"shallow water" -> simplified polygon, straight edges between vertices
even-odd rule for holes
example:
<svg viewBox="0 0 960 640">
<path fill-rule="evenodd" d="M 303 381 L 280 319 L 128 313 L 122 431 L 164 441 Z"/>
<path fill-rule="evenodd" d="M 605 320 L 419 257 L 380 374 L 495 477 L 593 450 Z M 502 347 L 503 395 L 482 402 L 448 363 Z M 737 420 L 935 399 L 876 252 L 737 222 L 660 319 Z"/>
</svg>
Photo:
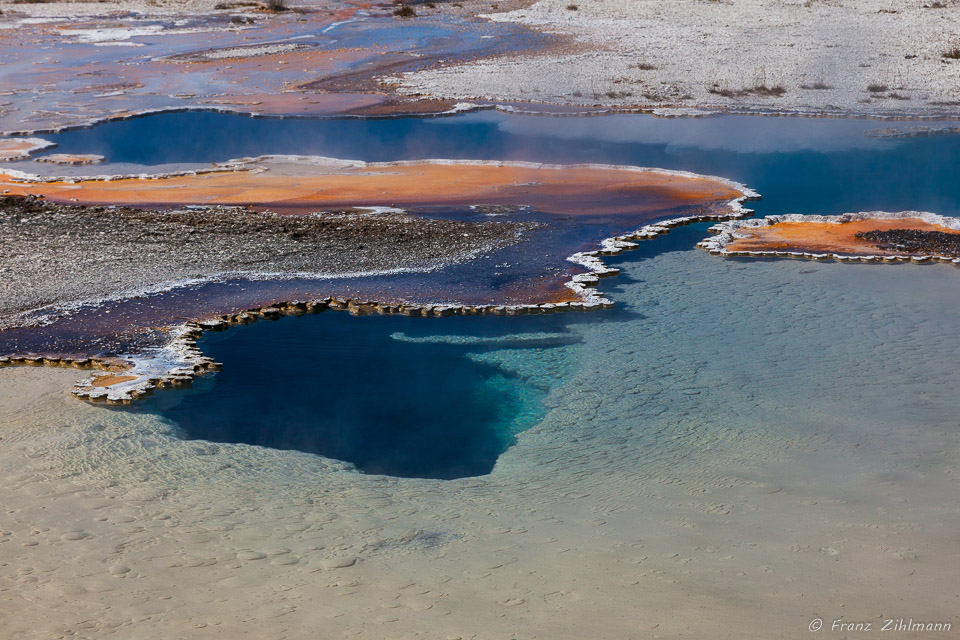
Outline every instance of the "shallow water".
<svg viewBox="0 0 960 640">
<path fill-rule="evenodd" d="M 17 618 L 30 617 L 44 630 L 52 594 L 71 584 L 90 590 L 71 597 L 78 619 L 97 618 L 109 566 L 130 567 L 138 588 L 110 592 L 113 609 L 149 603 L 153 616 L 142 624 L 157 633 L 202 616 L 229 631 L 239 618 L 284 610 L 285 629 L 317 629 L 379 639 L 423 631 L 450 636 L 593 638 L 806 638 L 810 620 L 953 619 L 960 511 L 955 477 L 960 456 L 956 358 L 959 272 L 947 265 L 872 265 L 719 259 L 688 248 L 700 231 L 690 227 L 645 245 L 663 250 L 616 260 L 625 272 L 605 285 L 621 304 L 608 314 L 501 319 L 494 331 L 443 320 L 396 323 L 323 314 L 236 329 L 216 336 L 211 348 L 226 353 L 246 336 L 308 337 L 340 322 L 353 334 L 336 349 L 385 344 L 395 330 L 427 349 L 442 343 L 511 374 L 516 385 L 538 387 L 534 425 L 519 434 L 488 475 L 444 481 L 356 474 L 318 455 L 189 440 L 167 418 L 46 398 L 43 406 L 9 421 L 0 472 L 9 474 L 8 531 L 38 547 L 9 547 L 11 570 L 39 566 L 39 582 L 18 584 Z M 260 362 L 227 361 L 251 374 L 233 391 L 256 395 L 291 362 L 291 352 L 325 350 L 300 341 Z M 166 394 L 196 402 L 205 393 L 233 416 L 234 410 L 217 397 L 220 373 L 206 392 Z M 565 343 L 540 350 L 523 345 L 524 334 L 540 341 L 559 333 Z M 68 521 L 90 537 L 75 543 L 59 539 Z M 330 570 L 329 557 L 359 557 L 354 566 Z M 364 368 L 342 357 L 338 365 L 349 380 Z M 230 594 L 206 608 L 196 593 Z M 326 363 L 310 361 L 298 373 L 313 376 Z M 284 421 L 284 407 L 274 404 L 275 425 Z M 427 393 L 417 415 L 431 415 Z M 483 377 L 458 377 L 457 382 L 475 384 Z M 498 345 L 490 334 L 514 336 Z"/>
<path fill-rule="evenodd" d="M 319 315 L 286 318 L 206 336 L 200 345 L 206 354 L 230 365 L 214 376 L 202 379 L 188 392 L 159 393 L 133 410 L 157 413 L 173 421 L 191 438 L 244 443 L 309 452 L 352 463 L 361 471 L 406 477 L 451 478 L 489 474 L 500 455 L 514 444 L 516 435 L 538 423 L 545 413 L 544 398 L 551 389 L 558 387 L 577 366 L 578 324 L 597 322 L 592 313 L 518 317 L 453 317 L 438 321 L 401 317 L 353 316 L 330 312 Z M 649 259 L 661 253 L 688 249 L 709 225 L 696 224 L 641 246 L 629 261 Z M 620 323 L 639 316 L 629 310 L 601 313 L 600 324 Z"/>
<path fill-rule="evenodd" d="M 578 326 L 585 323 L 621 323 L 637 316 L 634 312 L 619 310 L 597 316 L 580 314 L 515 317 L 454 317 L 436 321 L 398 317 L 352 316 L 332 312 L 311 316 L 291 317 L 205 336 L 200 346 L 206 354 L 230 365 L 214 376 L 199 379 L 193 390 L 158 394 L 133 409 L 155 413 L 173 421 L 191 438 L 244 443 L 315 453 L 354 464 L 360 471 L 407 477 L 452 478 L 487 474 L 502 453 L 514 444 L 516 435 L 540 422 L 546 410 L 543 400 L 549 391 L 561 385 L 577 366 Z M 650 259 L 663 252 L 684 251 L 704 233 L 708 224 L 697 224 L 645 245 L 631 256 L 630 261 Z"/>
<path fill-rule="evenodd" d="M 208 352 L 228 366 L 187 393 L 161 393 L 140 408 L 174 420 L 190 437 L 303 450 L 354 463 L 360 470 L 399 476 L 454 477 L 486 473 L 524 430 L 535 427 L 549 409 L 549 419 L 562 423 L 569 442 L 553 442 L 548 460 L 557 460 L 555 446 L 583 462 L 586 475 L 604 472 L 587 460 L 592 450 L 622 472 L 668 473 L 670 466 L 718 447 L 735 447 L 725 453 L 750 466 L 767 457 L 786 455 L 798 443 L 838 443 L 881 456 L 886 447 L 911 443 L 911 433 L 929 437 L 955 430 L 950 366 L 960 275 L 951 265 L 840 265 L 790 261 L 721 260 L 689 247 L 707 232 L 704 223 L 676 230 L 624 258 L 610 259 L 625 271 L 602 288 L 619 302 L 615 310 L 595 315 L 568 314 L 517 318 L 456 318 L 434 321 L 399 318 L 357 318 L 331 313 L 230 330 L 211 339 Z M 509 464 L 540 464 L 541 453 L 528 444 L 521 459 L 511 455 Z M 366 398 L 370 405 L 358 412 L 346 398 Z M 611 439 L 634 443 L 621 450 L 610 451 Z M 397 413 L 382 413 L 401 398 Z M 341 442 L 331 442 L 331 429 L 341 433 Z M 821 473 L 845 473 L 828 465 Z"/>
<path fill-rule="evenodd" d="M 415 21 L 393 19 L 389 6 L 363 9 L 352 3 L 329 2 L 320 10 L 289 12 L 271 16 L 253 15 L 250 24 L 234 25 L 229 14 L 169 18 L 133 13 L 106 17 L 50 18 L 42 28 L 23 28 L 14 12 L 0 15 L 0 26 L 9 45 L 0 52 L 5 89 L 10 91 L 0 122 L 0 131 L 47 131 L 133 114 L 170 109 L 219 106 L 244 112 L 323 115 L 355 112 L 390 102 L 391 96 L 370 90 L 362 78 L 349 84 L 336 82 L 344 74 L 363 74 L 385 65 L 396 71 L 419 69 L 439 59 L 449 60 L 519 51 L 548 44 L 552 38 L 510 23 L 486 22 L 439 15 L 421 16 Z M 280 44 L 284 53 L 249 57 L 244 49 Z"/>
</svg>

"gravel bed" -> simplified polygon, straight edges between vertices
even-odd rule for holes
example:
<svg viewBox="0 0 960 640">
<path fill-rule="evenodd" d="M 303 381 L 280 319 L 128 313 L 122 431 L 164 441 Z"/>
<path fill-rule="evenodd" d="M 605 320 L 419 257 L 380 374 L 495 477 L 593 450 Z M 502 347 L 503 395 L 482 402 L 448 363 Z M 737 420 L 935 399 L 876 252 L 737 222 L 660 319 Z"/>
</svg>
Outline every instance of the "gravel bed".
<svg viewBox="0 0 960 640">
<path fill-rule="evenodd" d="M 475 222 L 421 218 L 407 213 L 347 211 L 302 215 L 260 213 L 234 207 L 190 208 L 164 212 L 121 207 L 59 205 L 34 198 L 0 197 L 0 329 L 21 325 L 31 310 L 159 290 L 181 283 L 236 275 L 257 277 L 302 274 L 342 275 L 402 270 L 424 270 L 469 259 L 520 241 L 537 224 L 493 221 Z"/>
</svg>

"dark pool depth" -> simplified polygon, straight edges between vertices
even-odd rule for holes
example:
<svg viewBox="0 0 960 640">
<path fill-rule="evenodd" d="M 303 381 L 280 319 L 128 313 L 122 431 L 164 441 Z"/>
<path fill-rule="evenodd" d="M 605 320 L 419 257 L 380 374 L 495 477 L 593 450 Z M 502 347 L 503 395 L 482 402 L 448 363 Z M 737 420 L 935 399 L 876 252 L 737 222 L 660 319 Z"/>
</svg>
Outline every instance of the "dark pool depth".
<svg viewBox="0 0 960 640">
<path fill-rule="evenodd" d="M 556 334 L 522 343 L 521 349 L 562 349 L 574 339 L 563 336 L 563 320 L 557 317 L 534 323 L 505 323 L 496 318 L 453 318 L 447 323 L 396 317 L 355 317 L 331 312 L 320 315 L 280 319 L 205 337 L 201 345 L 205 352 L 230 364 L 221 373 L 199 380 L 195 388 L 185 392 L 160 393 L 133 410 L 157 412 L 175 421 L 190 438 L 299 450 L 353 463 L 360 471 L 398 476 L 448 479 L 489 473 L 501 453 L 513 443 L 515 433 L 534 424 L 542 413 L 543 387 L 502 368 L 470 358 L 471 354 L 514 346 L 496 337 L 533 327 Z M 474 338 L 493 338 L 492 344 L 456 344 L 463 332 Z M 454 342 L 443 342 L 451 334 Z"/>
</svg>

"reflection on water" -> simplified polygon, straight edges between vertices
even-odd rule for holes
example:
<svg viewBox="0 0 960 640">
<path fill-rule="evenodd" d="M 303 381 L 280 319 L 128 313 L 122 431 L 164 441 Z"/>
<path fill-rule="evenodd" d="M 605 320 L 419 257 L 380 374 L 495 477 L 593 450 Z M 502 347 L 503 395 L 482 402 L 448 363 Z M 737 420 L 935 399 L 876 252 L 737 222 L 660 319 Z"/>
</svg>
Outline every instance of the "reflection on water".
<svg viewBox="0 0 960 640">
<path fill-rule="evenodd" d="M 853 120 L 728 116 L 694 119 L 665 119 L 647 115 L 619 115 L 578 118 L 556 118 L 483 112 L 433 119 L 406 118 L 373 120 L 265 119 L 214 113 L 189 112 L 156 115 L 48 136 L 62 153 L 99 153 L 114 162 L 143 164 L 209 162 L 266 154 L 304 154 L 373 161 L 433 158 L 519 160 L 558 163 L 611 163 L 676 169 L 726 177 L 746 184 L 764 196 L 757 213 L 806 213 L 835 214 L 849 211 L 921 209 L 949 215 L 960 214 L 960 181 L 954 180 L 954 168 L 960 157 L 960 135 L 891 140 L 868 137 L 864 132 L 891 125 L 867 120 Z"/>
</svg>

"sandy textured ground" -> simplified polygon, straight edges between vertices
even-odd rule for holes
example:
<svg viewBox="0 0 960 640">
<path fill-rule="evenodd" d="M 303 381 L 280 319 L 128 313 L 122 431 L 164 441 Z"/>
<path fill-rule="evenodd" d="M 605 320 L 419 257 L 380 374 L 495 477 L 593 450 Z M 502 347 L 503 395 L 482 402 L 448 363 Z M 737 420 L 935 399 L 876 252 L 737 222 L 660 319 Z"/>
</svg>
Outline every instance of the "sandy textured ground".
<svg viewBox="0 0 960 640">
<path fill-rule="evenodd" d="M 955 331 L 937 315 L 956 316 L 956 273 L 951 267 L 853 268 L 840 264 L 720 261 L 699 252 L 671 252 L 626 267 L 634 284 L 621 287 L 627 310 L 572 329 L 584 342 L 556 349 L 484 352 L 483 359 L 550 387 L 547 417 L 503 456 L 491 476 L 449 482 L 362 476 L 324 458 L 252 447 L 180 440 L 170 424 L 149 416 L 78 403 L 67 395 L 76 370 L 0 369 L 0 609 L 4 640 L 59 638 L 388 638 L 569 639 L 686 638 L 734 639 L 809 638 L 812 619 L 872 622 L 898 617 L 957 622 L 958 460 Z M 955 635 L 896 633 L 886 638 L 947 638 Z M 856 330 L 845 330 L 839 309 L 856 319 Z M 289 320 L 324 322 L 325 315 Z M 825 629 L 817 637 L 844 638 Z"/>
<path fill-rule="evenodd" d="M 959 62 L 942 55 L 960 45 L 960 4 L 953 1 L 942 3 L 903 0 L 605 0 L 541 0 L 529 8 L 490 16 L 496 20 L 513 20 L 553 32 L 574 34 L 582 45 L 566 53 L 485 60 L 463 66 L 408 74 L 406 92 L 462 99 L 479 98 L 624 106 L 713 106 L 767 110 L 801 110 L 863 113 L 957 111 L 960 100 Z"/>
</svg>

